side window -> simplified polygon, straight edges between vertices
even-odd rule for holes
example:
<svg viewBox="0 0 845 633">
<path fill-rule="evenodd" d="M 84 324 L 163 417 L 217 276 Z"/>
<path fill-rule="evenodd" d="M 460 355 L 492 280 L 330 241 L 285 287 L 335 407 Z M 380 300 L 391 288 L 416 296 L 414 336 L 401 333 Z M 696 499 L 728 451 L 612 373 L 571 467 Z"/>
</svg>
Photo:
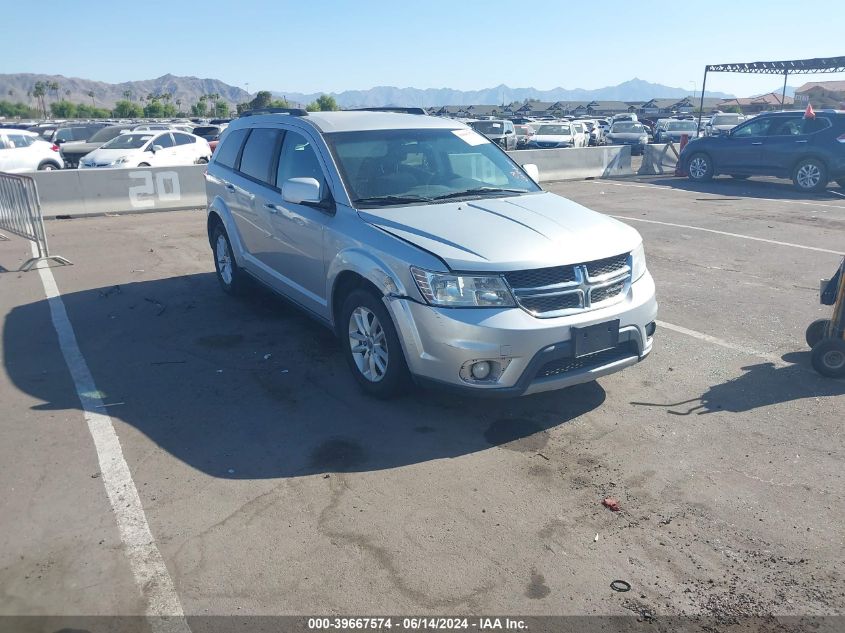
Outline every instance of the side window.
<svg viewBox="0 0 845 633">
<path fill-rule="evenodd" d="M 816 116 L 817 117 L 802 119 L 802 125 L 801 134 L 812 134 L 831 127 L 831 123 L 828 118 Z"/>
<path fill-rule="evenodd" d="M 166 134 L 162 134 L 154 139 L 153 144 L 161 146 L 163 148 L 168 148 L 173 147 L 174 143 L 170 133 Z"/>
<path fill-rule="evenodd" d="M 0 150 L 7 149 L 11 148 L 10 147 L 7 141 L 5 136 L 0 136 Z"/>
<path fill-rule="evenodd" d="M 282 135 L 282 131 L 278 129 L 253 128 L 244 146 L 240 163 L 239 171 L 247 176 L 267 184 L 273 185 L 273 172 L 279 141 Z"/>
<path fill-rule="evenodd" d="M 226 167 L 234 168 L 243 142 L 249 130 L 247 129 L 239 129 L 227 134 L 214 153 L 213 158 L 214 162 Z"/>
<path fill-rule="evenodd" d="M 9 134 L 7 137 L 10 147 L 17 148 L 29 147 L 32 143 L 32 138 L 26 135 L 20 134 Z"/>
<path fill-rule="evenodd" d="M 802 119 L 798 117 L 787 117 L 787 118 L 774 119 L 768 132 L 768 136 L 785 136 L 802 135 Z"/>
<path fill-rule="evenodd" d="M 187 134 L 181 133 L 173 133 L 173 137 L 175 141 L 175 145 L 186 145 L 190 144 L 195 143 L 195 139 Z"/>
<path fill-rule="evenodd" d="M 740 138 L 749 137 L 765 136 L 769 127 L 770 121 L 768 118 L 761 118 L 733 129 L 731 136 Z"/>
<path fill-rule="evenodd" d="M 276 179 L 276 184 L 280 188 L 285 181 L 292 178 L 308 177 L 316 179 L 321 184 L 321 191 L 325 191 L 325 178 L 317 156 L 310 142 L 297 132 L 286 132 L 279 161 Z"/>
</svg>

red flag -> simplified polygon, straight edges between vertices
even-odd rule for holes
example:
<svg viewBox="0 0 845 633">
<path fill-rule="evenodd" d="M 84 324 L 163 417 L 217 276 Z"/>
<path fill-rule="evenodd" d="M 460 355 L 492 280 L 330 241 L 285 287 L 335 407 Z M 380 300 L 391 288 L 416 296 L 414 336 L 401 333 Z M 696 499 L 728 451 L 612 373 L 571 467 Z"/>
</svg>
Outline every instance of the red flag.
<svg viewBox="0 0 845 633">
<path fill-rule="evenodd" d="M 806 119 L 810 119 L 815 118 L 815 113 L 812 107 L 812 105 L 808 103 L 808 105 L 805 111 L 804 118 Z"/>
</svg>

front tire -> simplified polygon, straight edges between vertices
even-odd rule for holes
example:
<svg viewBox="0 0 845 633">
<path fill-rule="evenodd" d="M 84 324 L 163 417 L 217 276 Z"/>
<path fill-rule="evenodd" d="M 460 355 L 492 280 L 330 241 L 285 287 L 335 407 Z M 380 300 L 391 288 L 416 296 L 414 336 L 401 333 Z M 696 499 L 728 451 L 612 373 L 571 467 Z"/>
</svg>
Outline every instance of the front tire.
<svg viewBox="0 0 845 633">
<path fill-rule="evenodd" d="M 808 345 L 812 350 L 821 340 L 825 338 L 830 320 L 828 319 L 817 319 L 808 326 L 805 333 L 805 339 Z"/>
<path fill-rule="evenodd" d="M 401 393 L 408 384 L 409 374 L 401 345 L 393 322 L 381 298 L 370 290 L 358 289 L 351 292 L 343 303 L 338 331 L 346 360 L 357 382 L 366 393 L 381 399 L 388 399 Z"/>
<path fill-rule="evenodd" d="M 689 179 L 698 182 L 704 182 L 712 180 L 714 173 L 714 169 L 712 160 L 710 156 L 704 153 L 694 153 L 690 158 L 688 168 Z"/>
<path fill-rule="evenodd" d="M 812 355 L 812 363 L 815 370 L 822 375 L 832 378 L 840 378 L 845 376 L 845 340 L 836 338 L 828 338 L 821 341 L 813 348 Z"/>
<path fill-rule="evenodd" d="M 822 190 L 827 186 L 828 180 L 827 168 L 821 161 L 811 158 L 804 158 L 795 167 L 793 171 L 793 183 L 798 190 L 804 192 L 818 192 Z"/>
<path fill-rule="evenodd" d="M 140 163 L 139 163 L 138 167 L 148 167 L 152 166 L 148 163 L 144 162 Z"/>
<path fill-rule="evenodd" d="M 244 293 L 247 280 L 245 274 L 237 263 L 233 255 L 232 247 L 225 229 L 219 221 L 211 232 L 211 243 L 213 251 L 217 279 L 224 292 L 231 295 L 239 295 Z"/>
</svg>

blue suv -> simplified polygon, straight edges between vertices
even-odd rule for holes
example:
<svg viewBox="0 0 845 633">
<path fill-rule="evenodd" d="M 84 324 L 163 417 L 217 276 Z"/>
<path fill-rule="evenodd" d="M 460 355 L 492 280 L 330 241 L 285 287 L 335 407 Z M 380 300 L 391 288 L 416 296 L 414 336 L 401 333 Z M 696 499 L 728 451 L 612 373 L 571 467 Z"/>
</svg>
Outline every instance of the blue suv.
<svg viewBox="0 0 845 633">
<path fill-rule="evenodd" d="M 814 118 L 806 118 L 803 111 L 792 111 L 763 113 L 734 128 L 726 135 L 698 138 L 687 144 L 680 156 L 680 165 L 694 182 L 708 181 L 718 174 L 727 174 L 740 179 L 755 175 L 791 178 L 796 188 L 804 193 L 822 191 L 832 179 L 845 188 L 845 111 L 824 110 L 816 112 Z"/>
</svg>

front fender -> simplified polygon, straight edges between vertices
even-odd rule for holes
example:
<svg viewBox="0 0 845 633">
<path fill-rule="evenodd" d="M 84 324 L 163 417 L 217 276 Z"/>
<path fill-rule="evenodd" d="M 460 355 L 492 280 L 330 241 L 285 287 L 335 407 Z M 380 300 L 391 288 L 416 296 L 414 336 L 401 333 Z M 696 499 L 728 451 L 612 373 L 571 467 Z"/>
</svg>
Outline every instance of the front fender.
<svg viewBox="0 0 845 633">
<path fill-rule="evenodd" d="M 334 314 L 333 298 L 336 281 L 342 272 L 353 272 L 367 280 L 388 296 L 408 296 L 408 291 L 406 283 L 394 271 L 390 265 L 379 256 L 360 247 L 352 247 L 339 252 L 329 264 L 327 272 L 327 292 L 330 314 Z"/>
</svg>

